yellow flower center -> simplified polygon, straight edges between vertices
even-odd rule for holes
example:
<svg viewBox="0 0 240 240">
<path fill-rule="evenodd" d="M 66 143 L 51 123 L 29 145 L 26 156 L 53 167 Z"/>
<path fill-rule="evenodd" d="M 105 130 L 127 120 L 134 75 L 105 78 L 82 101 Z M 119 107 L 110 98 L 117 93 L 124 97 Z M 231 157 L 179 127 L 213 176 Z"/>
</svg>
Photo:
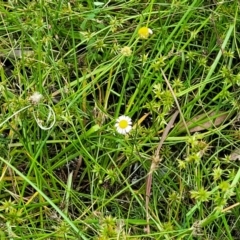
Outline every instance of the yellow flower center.
<svg viewBox="0 0 240 240">
<path fill-rule="evenodd" d="M 119 123 L 119 127 L 122 129 L 124 129 L 128 127 L 128 125 L 129 125 L 127 120 L 121 120 Z"/>
</svg>

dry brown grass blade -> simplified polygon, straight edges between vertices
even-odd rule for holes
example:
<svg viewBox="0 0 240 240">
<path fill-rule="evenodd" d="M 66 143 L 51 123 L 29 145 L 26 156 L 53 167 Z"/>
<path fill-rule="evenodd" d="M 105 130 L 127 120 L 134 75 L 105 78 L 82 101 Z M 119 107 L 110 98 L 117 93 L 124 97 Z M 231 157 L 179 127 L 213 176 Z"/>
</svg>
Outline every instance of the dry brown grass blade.
<svg viewBox="0 0 240 240">
<path fill-rule="evenodd" d="M 147 224 L 146 231 L 149 235 L 150 231 L 149 220 L 150 219 L 149 212 L 149 204 L 151 191 L 152 181 L 152 175 L 154 171 L 157 167 L 161 160 L 159 154 L 161 148 L 163 144 L 163 143 L 167 137 L 168 134 L 179 113 L 179 111 L 176 111 L 172 116 L 163 133 L 154 156 L 152 160 L 152 162 L 149 173 L 148 173 L 146 181 L 146 196 L 145 200 L 146 210 L 146 218 Z"/>
<path fill-rule="evenodd" d="M 149 113 L 145 113 L 137 122 L 133 127 L 134 129 L 138 126 L 140 126 L 143 121 L 147 118 L 148 115 L 149 117 L 150 111 Z"/>
<path fill-rule="evenodd" d="M 226 120 L 229 115 L 229 114 L 224 112 L 220 112 L 212 111 L 213 112 L 204 113 L 197 116 L 192 119 L 186 123 L 188 127 L 190 132 L 197 132 L 201 131 L 206 130 L 212 127 L 216 127 L 220 125 Z M 179 127 L 180 129 L 185 126 L 182 124 L 181 123 Z"/>
<path fill-rule="evenodd" d="M 74 171 L 73 177 L 73 181 L 75 181 L 77 177 L 79 170 L 82 164 L 82 156 L 79 156 L 77 161 L 77 165 L 75 170 Z"/>
</svg>

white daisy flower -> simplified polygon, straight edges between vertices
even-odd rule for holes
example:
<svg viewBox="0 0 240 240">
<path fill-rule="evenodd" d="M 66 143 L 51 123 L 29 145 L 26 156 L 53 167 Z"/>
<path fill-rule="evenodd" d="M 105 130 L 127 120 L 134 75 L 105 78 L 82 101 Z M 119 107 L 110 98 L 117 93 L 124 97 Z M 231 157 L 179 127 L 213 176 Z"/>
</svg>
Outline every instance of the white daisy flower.
<svg viewBox="0 0 240 240">
<path fill-rule="evenodd" d="M 126 116 L 122 115 L 124 116 L 120 116 L 116 121 L 115 127 L 116 127 L 118 133 L 122 134 L 126 134 L 130 132 L 132 128 L 132 121 L 130 117 Z"/>
</svg>

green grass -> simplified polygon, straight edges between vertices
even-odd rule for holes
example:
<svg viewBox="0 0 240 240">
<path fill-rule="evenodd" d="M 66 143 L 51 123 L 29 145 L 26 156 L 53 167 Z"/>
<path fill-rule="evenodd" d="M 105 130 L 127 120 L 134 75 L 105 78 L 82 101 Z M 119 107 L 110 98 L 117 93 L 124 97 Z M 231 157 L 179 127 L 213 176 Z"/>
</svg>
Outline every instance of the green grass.
<svg viewBox="0 0 240 240">
<path fill-rule="evenodd" d="M 240 210 L 239 159 L 240 133 L 239 129 L 240 43 L 240 8 L 239 1 L 156 1 L 152 0 L 146 1 L 20 1 L 1 1 L 0 8 L 0 104 L 0 224 L 0 239 L 169 239 L 240 239 Z M 133 129 L 126 135 L 119 134 L 115 127 L 116 119 L 122 115 L 130 116 L 133 122 Z M 144 25 L 154 32 L 146 39 L 140 39 L 137 32 Z M 39 103 L 34 104 L 30 99 L 36 91 L 43 95 Z M 131 47 L 131 56 L 123 56 L 122 47 Z M 150 196 L 145 196 L 149 189 L 146 182 L 152 172 Z M 171 118 L 178 111 L 178 115 L 172 126 L 168 125 Z M 164 142 L 162 147 L 157 151 L 161 138 Z M 155 162 L 159 153 L 160 158 L 157 167 Z M 165 139 L 163 134 L 169 131 Z"/>
</svg>

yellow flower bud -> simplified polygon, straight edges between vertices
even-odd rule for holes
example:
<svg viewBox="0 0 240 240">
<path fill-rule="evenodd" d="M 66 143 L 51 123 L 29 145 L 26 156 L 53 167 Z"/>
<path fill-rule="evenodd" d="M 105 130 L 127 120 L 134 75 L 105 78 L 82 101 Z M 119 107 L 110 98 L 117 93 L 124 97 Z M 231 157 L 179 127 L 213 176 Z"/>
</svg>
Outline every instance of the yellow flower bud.
<svg viewBox="0 0 240 240">
<path fill-rule="evenodd" d="M 141 27 L 138 31 L 139 38 L 143 39 L 147 39 L 149 36 L 149 35 L 153 34 L 153 32 L 150 28 L 146 27 Z"/>
</svg>

